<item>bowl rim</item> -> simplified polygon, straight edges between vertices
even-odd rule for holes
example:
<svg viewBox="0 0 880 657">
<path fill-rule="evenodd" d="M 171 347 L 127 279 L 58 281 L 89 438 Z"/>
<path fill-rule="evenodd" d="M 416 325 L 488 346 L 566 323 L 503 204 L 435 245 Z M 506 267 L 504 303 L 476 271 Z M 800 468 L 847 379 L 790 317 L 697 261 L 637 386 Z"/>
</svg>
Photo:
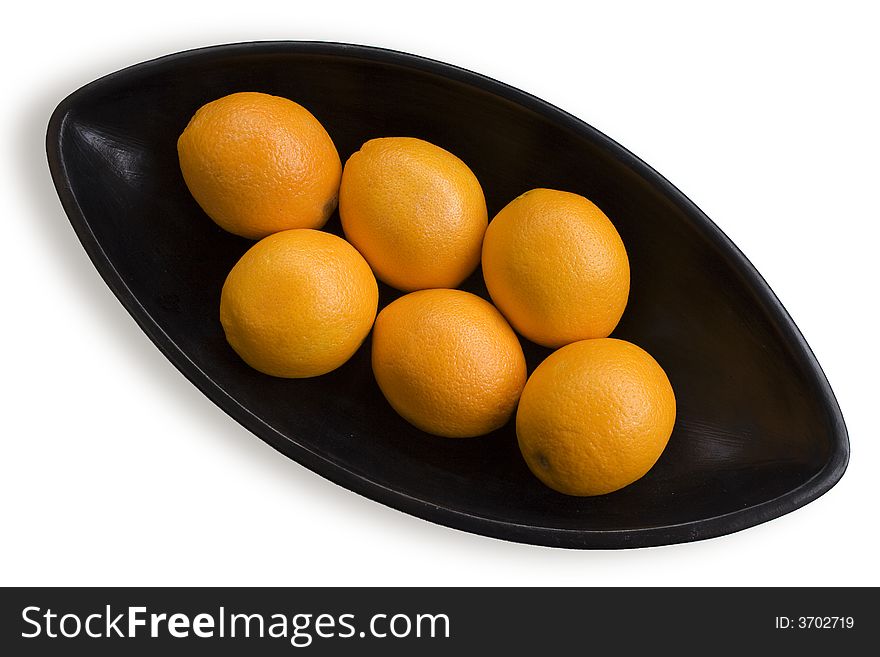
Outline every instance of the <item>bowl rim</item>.
<svg viewBox="0 0 880 657">
<path fill-rule="evenodd" d="M 840 407 L 821 366 L 793 320 L 756 268 L 718 226 L 675 186 L 623 146 L 577 117 L 535 96 L 487 76 L 437 60 L 380 47 L 328 41 L 273 40 L 229 43 L 184 50 L 129 66 L 99 78 L 72 92 L 57 105 L 48 123 L 46 147 L 49 170 L 61 202 L 79 240 L 104 281 L 150 339 L 184 376 L 233 419 L 289 458 L 341 486 L 373 500 L 422 519 L 456 529 L 504 540 L 554 547 L 596 549 L 644 547 L 696 541 L 733 533 L 781 516 L 813 501 L 831 489 L 843 476 L 850 457 L 849 438 Z M 195 364 L 161 327 L 131 291 L 102 248 L 76 198 L 62 155 L 62 138 L 66 121 L 79 99 L 96 89 L 131 74 L 143 74 L 180 64 L 230 56 L 291 54 L 348 58 L 396 65 L 447 78 L 492 94 L 519 105 L 582 136 L 655 186 L 687 217 L 692 228 L 733 262 L 734 270 L 743 274 L 743 282 L 793 351 L 796 359 L 807 367 L 822 395 L 832 434 L 832 451 L 822 468 L 802 484 L 774 498 L 729 513 L 679 524 L 622 529 L 570 529 L 519 524 L 441 506 L 386 486 L 353 471 L 279 431 L 236 401 L 221 385 Z"/>
</svg>

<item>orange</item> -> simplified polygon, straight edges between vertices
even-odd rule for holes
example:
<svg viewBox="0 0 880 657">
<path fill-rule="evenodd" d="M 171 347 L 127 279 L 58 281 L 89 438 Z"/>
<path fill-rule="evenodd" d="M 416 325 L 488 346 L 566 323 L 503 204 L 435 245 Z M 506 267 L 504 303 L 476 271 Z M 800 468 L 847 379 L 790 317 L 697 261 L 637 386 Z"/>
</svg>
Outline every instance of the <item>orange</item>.
<svg viewBox="0 0 880 657">
<path fill-rule="evenodd" d="M 372 365 L 378 385 L 393 408 L 405 419 L 423 431 L 445 437 L 474 437 L 502 427 L 512 414 L 526 379 L 526 364 L 518 339 L 503 317 L 491 304 L 472 294 L 459 290 L 433 289 L 414 292 L 397 299 L 380 312 L 375 325 L 372 342 Z"/>
<path fill-rule="evenodd" d="M 535 189 L 516 198 L 498 213 L 487 228 L 482 251 L 483 276 L 492 300 L 516 330 L 531 341 L 550 347 L 558 347 L 578 340 L 607 337 L 620 320 L 628 299 L 630 278 L 628 259 L 622 240 L 611 222 L 597 206 L 582 196 L 571 193 L 546 189 Z"/>
<path fill-rule="evenodd" d="M 184 179 L 195 200 L 218 225 L 228 231 L 247 238 L 257 239 L 278 231 L 296 228 L 320 228 L 335 209 L 341 173 L 341 162 L 333 142 L 319 121 L 303 107 L 288 99 L 254 92 L 232 94 L 206 104 L 197 111 L 178 139 L 179 162 Z"/>
<path fill-rule="evenodd" d="M 257 370 L 273 376 L 292 378 L 310 377 L 326 373 L 345 363 L 364 341 L 375 319 L 378 301 L 377 283 L 368 265 L 353 247 L 337 236 L 309 229 L 297 229 L 277 233 L 263 239 L 249 249 L 229 273 L 222 290 L 220 305 L 220 318 L 228 342 L 244 361 Z"/>
<path fill-rule="evenodd" d="M 546 485 L 567 495 L 586 496 L 606 494 L 628 485 L 645 475 L 660 457 L 671 435 L 676 414 L 675 396 L 668 379 L 661 367 L 646 351 L 626 341 L 607 338 L 575 342 L 554 352 L 535 369 L 524 388 L 517 413 L 516 428 L 519 446 L 529 468 Z"/>
<path fill-rule="evenodd" d="M 399 137 L 376 139 L 366 142 L 345 164 L 340 191 L 340 216 L 346 237 L 365 257 L 380 280 L 398 289 L 406 291 L 430 288 L 450 288 L 458 286 L 479 264 L 481 244 L 488 220 L 483 191 L 476 177 L 463 161 L 441 148 L 420 139 Z"/>
</svg>

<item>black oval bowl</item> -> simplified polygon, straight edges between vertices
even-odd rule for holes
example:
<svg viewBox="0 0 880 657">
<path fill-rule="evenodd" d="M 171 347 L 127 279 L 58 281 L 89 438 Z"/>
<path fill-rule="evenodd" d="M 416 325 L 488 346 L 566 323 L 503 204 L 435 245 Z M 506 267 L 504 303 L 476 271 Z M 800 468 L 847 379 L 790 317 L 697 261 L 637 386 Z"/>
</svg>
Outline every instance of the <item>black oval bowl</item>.
<svg viewBox="0 0 880 657">
<path fill-rule="evenodd" d="M 623 548 L 691 541 L 729 533 L 778 517 L 817 498 L 840 480 L 850 451 L 844 422 L 827 380 L 796 326 L 754 267 L 718 228 L 679 191 L 638 158 L 582 121 L 532 96 L 478 74 L 408 54 L 345 44 L 302 42 L 265 42 L 220 46 L 171 55 L 111 74 L 76 91 L 59 105 L 48 124 L 48 162 L 59 196 L 77 234 L 104 280 L 156 345 L 191 381 L 228 414 L 284 454 L 346 488 L 416 516 L 467 531 L 510 540 L 570 548 Z M 342 369 L 311 380 L 280 380 L 249 369 L 227 345 L 218 318 L 219 294 L 226 274 L 251 243 L 216 228 L 191 197 L 179 172 L 175 141 L 198 106 L 226 94 L 247 89 L 293 98 L 314 113 L 329 131 L 344 160 L 370 137 L 416 135 L 458 154 L 473 170 L 485 189 L 490 217 L 514 197 L 530 188 L 545 187 L 580 193 L 595 201 L 612 219 L 626 244 L 632 266 L 632 290 L 627 310 L 614 335 L 634 342 L 651 352 L 667 371 L 678 399 L 678 418 L 668 448 L 647 476 L 619 492 L 595 498 L 566 497 L 547 488 L 531 475 L 519 454 L 512 424 L 477 440 L 448 440 L 425 435 L 394 414 L 371 375 L 368 341 Z M 531 370 L 549 351 L 523 341 Z M 488 298 L 478 270 L 463 287 Z M 381 306 L 399 294 L 382 286 Z M 340 235 L 338 216 L 326 228 Z"/>
</svg>

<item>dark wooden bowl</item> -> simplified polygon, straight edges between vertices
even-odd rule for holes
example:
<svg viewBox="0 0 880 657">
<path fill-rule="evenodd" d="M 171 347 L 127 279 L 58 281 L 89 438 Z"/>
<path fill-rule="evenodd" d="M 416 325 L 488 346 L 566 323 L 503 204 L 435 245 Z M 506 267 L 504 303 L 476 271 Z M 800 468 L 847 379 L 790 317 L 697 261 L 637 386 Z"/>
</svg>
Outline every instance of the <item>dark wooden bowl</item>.
<svg viewBox="0 0 880 657">
<path fill-rule="evenodd" d="M 580 120 L 528 94 L 466 70 L 399 52 L 334 43 L 272 42 L 220 46 L 171 55 L 111 74 L 76 91 L 59 105 L 48 124 L 48 161 L 60 198 L 78 236 L 105 281 L 161 351 L 221 409 L 284 454 L 346 488 L 403 511 L 451 527 L 510 540 L 573 548 L 623 548 L 697 540 L 736 531 L 787 513 L 821 496 L 842 477 L 850 453 L 845 425 L 827 380 L 799 331 L 762 277 L 728 238 L 677 189 L 628 151 Z M 303 104 L 326 126 L 344 160 L 367 139 L 383 136 L 418 136 L 450 150 L 470 165 L 485 189 L 490 217 L 516 195 L 539 186 L 581 193 L 596 202 L 617 226 L 631 258 L 632 289 L 628 307 L 614 335 L 637 343 L 654 355 L 668 373 L 678 399 L 678 421 L 665 454 L 646 477 L 619 492 L 596 498 L 569 498 L 544 487 L 527 469 L 517 447 L 512 423 L 491 435 L 472 440 L 448 440 L 425 435 L 402 420 L 385 401 L 372 377 L 368 343 L 339 370 L 315 379 L 281 381 L 248 368 L 227 345 L 218 318 L 219 294 L 226 274 L 251 243 L 219 230 L 196 205 L 179 174 L 176 139 L 198 106 L 223 95 L 247 90 L 282 95 Z M 532 370 L 548 351 L 522 341 Z M 463 287 L 488 298 L 478 270 Z M 397 292 L 382 286 L 380 306 L 397 297 Z M 337 216 L 326 229 L 341 234 Z"/>
</svg>

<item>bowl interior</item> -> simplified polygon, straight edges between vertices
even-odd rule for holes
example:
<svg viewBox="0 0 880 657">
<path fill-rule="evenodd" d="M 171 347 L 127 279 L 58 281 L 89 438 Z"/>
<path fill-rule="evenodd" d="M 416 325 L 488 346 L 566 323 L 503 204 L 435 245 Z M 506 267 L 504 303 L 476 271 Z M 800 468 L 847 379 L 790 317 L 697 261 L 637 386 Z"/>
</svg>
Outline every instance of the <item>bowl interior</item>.
<svg viewBox="0 0 880 657">
<path fill-rule="evenodd" d="M 437 521 L 507 538 L 581 547 L 639 545 L 723 533 L 720 517 L 739 517 L 726 531 L 767 518 L 767 505 L 800 491 L 842 449 L 840 413 L 811 354 L 764 282 L 702 214 L 640 163 L 596 132 L 548 106 L 499 92 L 490 81 L 441 65 L 365 49 L 291 44 L 204 50 L 140 65 L 96 82 L 67 100 L 57 122 L 55 177 L 75 227 L 103 275 L 167 355 L 215 401 L 260 436 L 325 476 L 376 499 Z M 226 344 L 218 318 L 219 293 L 226 274 L 251 243 L 221 231 L 205 216 L 186 189 L 177 164 L 176 139 L 198 106 L 225 94 L 249 90 L 287 96 L 305 106 L 325 125 L 344 160 L 366 140 L 382 136 L 416 136 L 440 145 L 464 159 L 482 183 L 491 216 L 517 195 L 536 186 L 582 193 L 600 206 L 617 226 L 629 253 L 633 287 L 625 316 L 613 335 L 645 347 L 666 370 L 678 397 L 678 419 L 669 446 L 652 472 L 628 488 L 606 496 L 580 499 L 554 493 L 531 475 L 518 452 L 512 424 L 477 440 L 447 440 L 423 434 L 398 417 L 383 398 L 370 372 L 369 340 L 345 366 L 325 376 L 306 380 L 277 380 L 250 370 Z M 531 370 L 550 352 L 522 340 Z M 479 270 L 462 287 L 488 298 Z M 380 306 L 400 294 L 383 285 Z M 326 229 L 341 234 L 337 215 Z M 757 510 L 747 522 L 740 514 Z"/>
</svg>

